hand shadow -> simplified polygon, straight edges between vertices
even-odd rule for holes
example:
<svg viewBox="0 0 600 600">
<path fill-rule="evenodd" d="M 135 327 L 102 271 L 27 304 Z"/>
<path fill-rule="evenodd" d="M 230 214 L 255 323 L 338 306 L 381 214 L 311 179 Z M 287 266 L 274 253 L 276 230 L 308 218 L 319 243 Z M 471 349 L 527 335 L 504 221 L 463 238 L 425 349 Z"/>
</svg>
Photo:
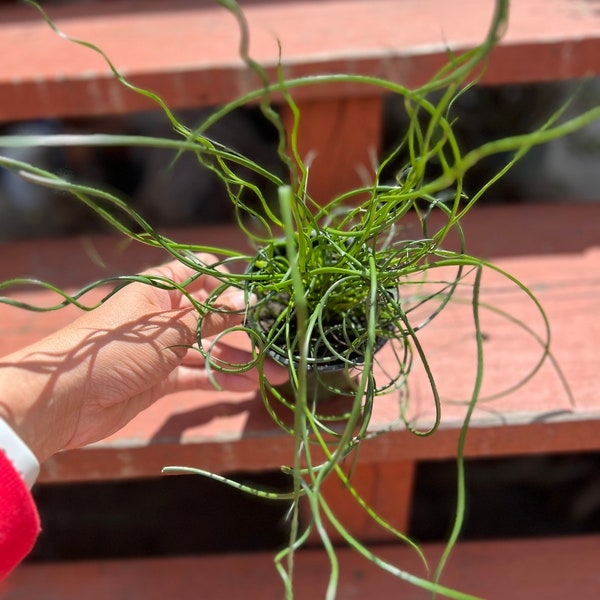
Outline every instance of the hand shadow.
<svg viewBox="0 0 600 600">
<path fill-rule="evenodd" d="M 260 432 L 279 429 L 270 417 L 265 408 L 259 391 L 252 396 L 237 400 L 227 400 L 216 402 L 169 416 L 161 425 L 151 437 L 150 443 L 180 443 L 186 431 L 192 429 L 206 425 L 218 419 L 233 417 L 246 413 L 247 417 L 244 428 L 239 432 L 242 437 Z"/>
</svg>

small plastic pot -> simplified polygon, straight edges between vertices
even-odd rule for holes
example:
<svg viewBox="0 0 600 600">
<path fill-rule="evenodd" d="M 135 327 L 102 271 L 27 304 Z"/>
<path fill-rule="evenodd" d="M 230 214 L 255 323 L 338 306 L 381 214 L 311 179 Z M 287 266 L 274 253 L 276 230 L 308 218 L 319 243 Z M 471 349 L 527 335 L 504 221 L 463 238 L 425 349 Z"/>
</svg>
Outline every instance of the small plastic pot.
<svg viewBox="0 0 600 600">
<path fill-rule="evenodd" d="M 356 374 L 364 360 L 360 350 L 352 350 L 352 344 L 345 342 L 349 336 L 342 323 L 325 323 L 323 327 L 327 340 L 327 344 L 320 336 L 321 332 L 314 336 L 310 344 L 307 368 L 307 396 L 309 400 L 316 398 L 322 400 L 337 395 L 352 395 L 356 387 Z M 289 336 L 293 339 L 296 317 L 288 305 L 290 299 L 289 294 L 279 293 L 266 298 L 260 292 L 259 278 L 254 282 L 250 279 L 247 285 L 247 290 L 259 298 L 255 309 L 249 309 L 245 325 L 253 330 L 272 359 L 283 366 L 290 368 L 290 354 L 285 344 L 285 336 L 283 327 L 279 335 L 273 336 L 273 328 L 282 326 L 278 320 L 284 312 L 289 311 L 287 316 Z M 285 247 L 283 241 L 268 250 L 260 251 L 248 267 L 247 273 L 264 273 L 264 269 L 286 269 Z M 294 390 L 291 382 L 276 389 L 288 400 L 293 400 Z M 388 342 L 389 336 L 382 336 L 376 340 L 375 352 L 380 349 Z M 348 315 L 344 315 L 353 329 L 361 330 L 360 317 L 350 322 Z M 292 355 L 293 368 L 297 370 L 299 363 L 299 356 Z M 337 356 L 329 351 L 328 344 L 336 347 Z M 397 297 L 397 289 L 388 290 Z M 276 265 L 277 261 L 281 261 L 280 265 Z"/>
</svg>

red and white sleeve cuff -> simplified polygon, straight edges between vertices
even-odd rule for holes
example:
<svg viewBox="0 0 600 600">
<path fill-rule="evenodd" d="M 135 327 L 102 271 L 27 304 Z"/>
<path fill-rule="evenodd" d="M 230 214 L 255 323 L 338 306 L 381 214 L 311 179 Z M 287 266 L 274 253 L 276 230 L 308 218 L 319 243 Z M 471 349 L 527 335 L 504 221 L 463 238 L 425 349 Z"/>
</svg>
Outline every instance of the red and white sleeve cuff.
<svg viewBox="0 0 600 600">
<path fill-rule="evenodd" d="M 40 466 L 38 461 L 33 453 L 13 429 L 0 417 L 0 449 L 5 453 L 7 457 L 21 476 L 30 490 L 39 475 Z"/>
</svg>

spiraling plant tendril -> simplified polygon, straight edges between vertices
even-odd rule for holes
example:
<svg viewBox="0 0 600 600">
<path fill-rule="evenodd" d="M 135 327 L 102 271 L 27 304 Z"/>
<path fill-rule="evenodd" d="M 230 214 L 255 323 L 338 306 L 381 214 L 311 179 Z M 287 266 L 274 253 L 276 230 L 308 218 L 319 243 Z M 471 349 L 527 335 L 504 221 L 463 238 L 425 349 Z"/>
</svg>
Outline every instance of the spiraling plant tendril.
<svg viewBox="0 0 600 600">
<path fill-rule="evenodd" d="M 274 559 L 288 598 L 294 597 L 294 554 L 314 534 L 321 540 L 331 567 L 326 598 L 335 598 L 340 572 L 332 531 L 366 559 L 399 578 L 440 596 L 465 599 L 473 597 L 439 584 L 445 560 L 459 535 L 464 514 L 465 478 L 462 456 L 471 416 L 480 399 L 484 366 L 480 310 L 494 310 L 541 345 L 540 360 L 517 386 L 528 380 L 551 355 L 549 323 L 539 301 L 519 280 L 469 253 L 460 221 L 484 193 L 535 145 L 572 133 L 600 116 L 600 106 L 564 122 L 562 106 L 537 131 L 490 142 L 463 155 L 452 128 L 452 104 L 482 75 L 488 55 L 507 27 L 508 0 L 497 0 L 488 32 L 480 46 L 456 56 L 448 51 L 448 63 L 423 86 L 413 90 L 383 78 L 337 73 L 286 79 L 280 63 L 273 76 L 250 56 L 250 32 L 242 8 L 233 0 L 215 0 L 235 17 L 240 34 L 239 54 L 249 70 L 257 76 L 258 88 L 219 108 L 194 130 L 182 124 L 159 96 L 130 83 L 99 47 L 61 32 L 36 2 L 29 1 L 59 36 L 100 55 L 123 86 L 155 102 L 181 138 L 177 139 L 122 135 L 1 136 L 0 147 L 126 146 L 167 149 L 177 157 L 188 152 L 222 181 L 234 208 L 238 227 L 256 249 L 254 257 L 230 249 L 179 243 L 160 234 L 124 200 L 109 192 L 72 181 L 31 164 L 0 156 L 0 166 L 34 183 L 67 192 L 133 242 L 158 247 L 200 275 L 209 275 L 222 282 L 203 304 L 188 296 L 198 311 L 198 339 L 194 349 L 202 353 L 212 380 L 217 372 L 237 373 L 258 368 L 264 408 L 277 427 L 293 438 L 293 455 L 283 469 L 292 479 L 291 491 L 280 493 L 237 482 L 215 473 L 189 466 L 165 467 L 165 472 L 196 473 L 256 496 L 290 503 L 290 542 Z M 477 344 L 476 375 L 458 447 L 458 507 L 448 547 L 430 580 L 412 575 L 371 552 L 339 519 L 321 492 L 327 479 L 336 477 L 366 514 L 385 532 L 410 545 L 426 563 L 418 545 L 380 516 L 353 485 L 350 466 L 359 461 L 361 445 L 402 426 L 418 436 L 433 436 L 441 421 L 441 402 L 434 375 L 419 334 L 451 304 L 470 303 Z M 374 94 L 395 94 L 403 100 L 409 120 L 404 137 L 374 170 L 372 182 L 329 199 L 313 197 L 309 161 L 297 150 L 303 115 L 293 96 L 296 89 L 336 84 L 362 86 Z M 278 155 L 288 171 L 284 177 L 206 136 L 209 128 L 235 110 L 256 103 L 279 134 Z M 82 298 L 97 287 L 110 286 L 101 303 L 129 283 L 136 282 L 185 293 L 186 284 L 150 276 L 125 276 L 95 281 L 72 295 L 38 280 L 13 279 L 0 284 L 1 291 L 29 284 L 55 292 L 59 301 L 43 308 L 10 296 L 0 296 L 0 302 L 29 310 L 50 311 L 70 304 L 89 311 Z M 516 318 L 479 301 L 482 271 L 497 272 L 524 293 L 540 313 L 545 329 L 541 335 Z M 245 324 L 229 329 L 208 343 L 200 337 L 203 317 L 219 308 L 216 298 L 231 285 L 256 298 L 247 311 Z M 422 428 L 410 420 L 411 370 L 419 363 L 429 384 L 434 416 L 431 425 Z M 255 352 L 247 365 L 225 363 L 212 354 L 218 339 L 240 330 L 249 336 Z M 462 185 L 466 172 L 486 156 L 509 152 L 507 164 L 486 184 L 467 199 Z M 264 375 L 264 362 L 272 354 L 289 367 L 290 385 L 286 390 L 271 385 Z M 397 417 L 385 427 L 373 428 L 371 419 L 375 401 L 395 402 Z M 279 204 L 271 203 L 261 186 L 240 175 L 239 166 L 279 189 Z M 342 381 L 330 379 L 316 368 L 320 362 L 336 363 L 343 374 Z M 294 118 L 287 132 L 271 99 L 279 97 Z M 317 401 L 323 393 L 340 395 L 346 402 L 336 409 Z M 385 168 L 403 156 L 395 181 L 382 181 Z M 300 501 L 307 503 L 311 517 L 307 524 L 301 521 Z M 382 363 L 377 352 L 382 344 L 393 361 Z M 217 256 L 210 264 L 198 259 L 197 252 Z M 466 288 L 473 292 L 467 301 L 458 291 Z M 448 250 L 449 239 L 455 239 L 456 250 Z"/>
</svg>

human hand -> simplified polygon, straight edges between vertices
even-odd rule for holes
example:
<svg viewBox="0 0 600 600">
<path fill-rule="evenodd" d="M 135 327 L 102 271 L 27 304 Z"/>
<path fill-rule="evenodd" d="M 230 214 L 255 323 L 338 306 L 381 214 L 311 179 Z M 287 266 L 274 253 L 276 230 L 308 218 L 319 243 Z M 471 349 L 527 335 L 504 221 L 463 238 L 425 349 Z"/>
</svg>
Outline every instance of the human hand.
<svg viewBox="0 0 600 600">
<path fill-rule="evenodd" d="M 188 389 L 209 389 L 213 387 L 199 351 L 187 349 L 196 341 L 197 312 L 187 297 L 178 290 L 164 290 L 142 283 L 134 283 L 125 287 L 96 309 L 79 317 L 73 323 L 39 342 L 0 360 L 0 415 L 12 426 L 41 462 L 60 449 L 79 447 L 100 440 L 117 431 L 139 413 L 165 394 Z M 201 338 L 209 337 L 243 322 L 244 294 L 232 288 L 219 297 L 217 305 L 237 313 L 227 312 L 209 313 L 203 320 Z M 240 373 L 213 372 L 214 379 L 224 389 L 236 392 L 259 388 L 259 376 L 256 368 Z M 252 357 L 248 351 L 217 343 L 210 354 L 232 364 L 247 364 Z M 201 303 L 219 284 L 218 280 L 202 275 L 187 286 L 186 290 Z M 181 284 L 193 274 L 193 270 L 178 262 L 173 262 L 151 271 Z M 267 359 L 264 364 L 264 374 L 274 385 L 287 379 L 286 370 Z"/>
</svg>

